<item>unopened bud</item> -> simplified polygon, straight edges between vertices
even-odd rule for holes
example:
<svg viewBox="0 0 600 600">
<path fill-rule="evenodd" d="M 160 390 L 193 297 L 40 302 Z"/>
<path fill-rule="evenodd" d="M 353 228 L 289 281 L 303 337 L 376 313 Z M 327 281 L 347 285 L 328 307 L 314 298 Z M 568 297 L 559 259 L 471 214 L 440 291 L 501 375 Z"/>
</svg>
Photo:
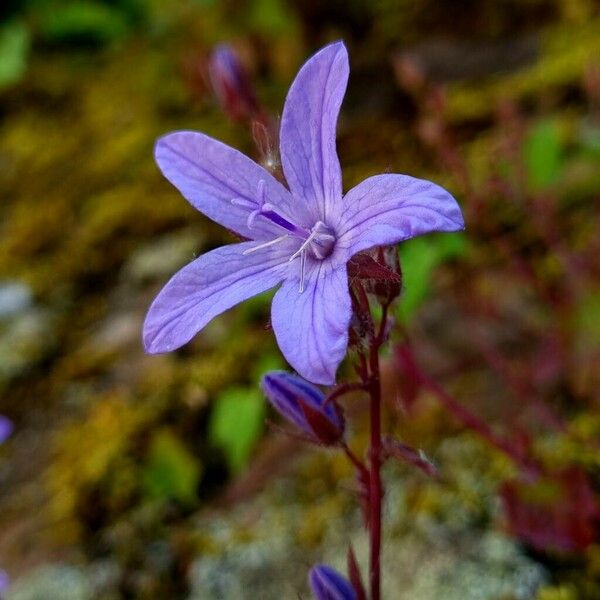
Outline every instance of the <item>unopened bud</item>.
<svg viewBox="0 0 600 600">
<path fill-rule="evenodd" d="M 299 377 L 283 371 L 273 371 L 265 375 L 262 380 L 262 389 L 270 403 L 283 417 L 294 425 L 309 439 L 315 443 L 331 446 L 340 442 L 344 433 L 344 421 L 335 403 L 326 403 L 326 396 L 318 388 Z"/>
<path fill-rule="evenodd" d="M 10 585 L 10 579 L 8 575 L 4 570 L 0 569 L 0 597 L 2 597 L 3 592 L 7 591 Z"/>
<path fill-rule="evenodd" d="M 0 443 L 2 443 L 9 438 L 13 431 L 14 426 L 11 420 L 4 416 L 0 414 Z"/>
<path fill-rule="evenodd" d="M 251 118 L 259 112 L 258 100 L 248 73 L 231 47 L 225 44 L 219 44 L 213 51 L 209 60 L 209 77 L 215 95 L 224 112 L 235 121 L 247 118 Z"/>
<path fill-rule="evenodd" d="M 350 582 L 336 570 L 324 564 L 316 564 L 309 572 L 308 578 L 311 590 L 316 600 L 357 600 L 357 595 Z"/>
</svg>

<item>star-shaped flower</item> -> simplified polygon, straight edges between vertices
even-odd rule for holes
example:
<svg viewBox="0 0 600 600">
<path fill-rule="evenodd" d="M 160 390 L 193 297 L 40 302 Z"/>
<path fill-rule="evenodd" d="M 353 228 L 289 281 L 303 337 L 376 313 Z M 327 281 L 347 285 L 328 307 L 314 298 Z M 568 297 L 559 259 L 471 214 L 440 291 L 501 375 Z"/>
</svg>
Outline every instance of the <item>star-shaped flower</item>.
<svg viewBox="0 0 600 600">
<path fill-rule="evenodd" d="M 210 320 L 239 302 L 281 284 L 272 301 L 271 320 L 278 344 L 289 364 L 306 379 L 319 384 L 334 384 L 337 367 L 346 354 L 351 308 L 346 264 L 354 254 L 375 246 L 393 244 L 433 231 L 458 231 L 465 227 L 458 203 L 446 190 L 431 182 L 395 173 L 371 176 L 343 195 L 341 171 L 336 149 L 336 125 L 349 74 L 348 54 L 342 41 L 322 48 L 302 66 L 288 93 L 281 118 L 280 151 L 287 189 L 262 167 L 238 151 L 201 133 L 181 130 L 158 139 L 154 154 L 161 171 L 192 205 L 214 221 L 250 240 L 218 248 L 205 254 L 180 270 L 165 286 L 151 305 L 144 324 L 144 343 L 147 353 L 174 351 L 195 336 Z"/>
</svg>

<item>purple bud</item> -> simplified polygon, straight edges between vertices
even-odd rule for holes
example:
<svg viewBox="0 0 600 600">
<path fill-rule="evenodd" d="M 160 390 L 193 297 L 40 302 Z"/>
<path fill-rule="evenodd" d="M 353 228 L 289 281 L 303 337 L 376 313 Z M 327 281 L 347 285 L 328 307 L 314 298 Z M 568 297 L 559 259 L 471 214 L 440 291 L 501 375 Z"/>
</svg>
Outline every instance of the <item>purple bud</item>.
<svg viewBox="0 0 600 600">
<path fill-rule="evenodd" d="M 12 421 L 6 417 L 0 414 L 0 443 L 2 443 L 9 438 L 13 431 L 14 427 Z"/>
<path fill-rule="evenodd" d="M 262 389 L 268 399 L 275 409 L 285 418 L 292 423 L 314 442 L 326 445 L 334 445 L 340 441 L 344 432 L 344 422 L 335 404 L 325 404 L 326 397 L 319 389 L 298 376 L 282 371 L 273 371 L 264 376 L 262 382 Z"/>
<path fill-rule="evenodd" d="M 259 108 L 256 95 L 247 72 L 231 47 L 226 44 L 219 44 L 214 49 L 209 60 L 209 76 L 214 93 L 224 112 L 235 121 L 245 118 L 251 118 L 259 112 Z"/>
<path fill-rule="evenodd" d="M 308 577 L 310 586 L 314 596 L 318 600 L 357 600 L 357 596 L 349 581 L 334 569 L 326 565 L 318 564 L 311 569 Z"/>
<path fill-rule="evenodd" d="M 4 570 L 0 569 L 0 594 L 1 594 L 7 590 L 10 584 L 10 579 L 8 575 Z"/>
</svg>

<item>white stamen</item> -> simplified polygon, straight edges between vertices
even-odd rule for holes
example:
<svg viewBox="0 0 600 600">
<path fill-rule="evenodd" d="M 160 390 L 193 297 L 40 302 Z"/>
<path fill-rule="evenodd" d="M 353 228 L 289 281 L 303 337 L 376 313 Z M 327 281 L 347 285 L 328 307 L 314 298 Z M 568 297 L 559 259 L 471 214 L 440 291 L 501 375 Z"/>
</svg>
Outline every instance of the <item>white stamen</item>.
<svg viewBox="0 0 600 600">
<path fill-rule="evenodd" d="M 302 252 L 301 254 L 300 281 L 299 293 L 303 293 L 304 289 L 304 278 L 306 259 L 306 252 Z"/>
<path fill-rule="evenodd" d="M 253 253 L 258 250 L 274 245 L 282 241 L 288 237 L 288 233 L 269 241 L 254 247 L 250 248 L 246 250 L 241 254 L 246 255 Z"/>
<path fill-rule="evenodd" d="M 313 239 L 318 235 L 319 235 L 318 232 L 313 229 L 313 230 L 304 242 L 300 247 L 289 259 L 290 262 L 296 258 L 303 253 L 305 249 L 309 246 Z"/>
<path fill-rule="evenodd" d="M 257 190 L 257 194 L 259 205 L 260 205 L 264 203 L 265 195 L 265 182 L 262 178 L 258 183 Z"/>
<path fill-rule="evenodd" d="M 254 208 L 255 204 L 254 202 L 245 198 L 236 197 L 232 199 L 231 198 L 230 203 L 235 206 L 239 206 L 245 208 Z"/>
</svg>

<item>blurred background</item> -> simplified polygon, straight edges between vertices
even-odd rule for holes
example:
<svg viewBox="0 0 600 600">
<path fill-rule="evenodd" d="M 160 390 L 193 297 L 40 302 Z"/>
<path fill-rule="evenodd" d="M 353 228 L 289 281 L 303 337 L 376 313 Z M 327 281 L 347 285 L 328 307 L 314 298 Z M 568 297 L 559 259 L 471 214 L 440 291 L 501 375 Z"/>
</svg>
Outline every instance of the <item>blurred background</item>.
<svg viewBox="0 0 600 600">
<path fill-rule="evenodd" d="M 140 342 L 142 319 L 154 295 L 180 265 L 233 238 L 198 213 L 162 178 L 151 157 L 154 138 L 173 129 L 198 129 L 261 160 L 277 160 L 263 126 L 279 116 L 288 87 L 302 61 L 327 41 L 344 38 L 351 56 L 351 77 L 337 132 L 346 190 L 367 176 L 388 170 L 431 179 L 451 190 L 464 208 L 466 233 L 416 239 L 400 246 L 405 291 L 393 310 L 399 326 L 385 359 L 386 429 L 423 453 L 440 469 L 438 479 L 400 462 L 386 466 L 385 598 L 419 600 L 571 600 L 600 598 L 600 410 L 600 9 L 594 0 L 385 0 L 3 0 L 0 9 L 0 527 L 0 596 L 13 600 L 309 598 L 305 572 L 317 559 L 344 570 L 346 546 L 351 541 L 363 567 L 368 553 L 351 468 L 335 452 L 317 451 L 267 428 L 266 420 L 276 420 L 256 386 L 262 372 L 285 367 L 268 326 L 269 294 L 247 302 L 214 321 L 190 345 L 171 355 L 145 356 Z M 222 92 L 228 74 L 211 68 L 211 52 L 227 42 L 247 72 L 246 96 Z M 345 401 L 352 447 L 364 451 L 368 416 L 359 397 Z M 416 364 L 439 385 L 425 389 L 414 384 Z M 340 375 L 353 377 L 347 364 Z"/>
</svg>

